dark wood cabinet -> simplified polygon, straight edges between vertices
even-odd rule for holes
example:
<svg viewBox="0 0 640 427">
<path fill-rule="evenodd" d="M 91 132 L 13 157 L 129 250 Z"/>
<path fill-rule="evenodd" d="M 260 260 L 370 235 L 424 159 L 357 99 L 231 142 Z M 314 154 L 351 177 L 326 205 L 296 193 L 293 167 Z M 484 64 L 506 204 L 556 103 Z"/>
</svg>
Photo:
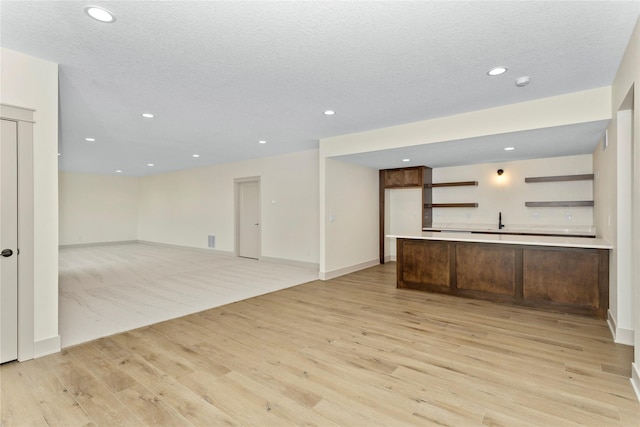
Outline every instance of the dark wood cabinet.
<svg viewBox="0 0 640 427">
<path fill-rule="evenodd" d="M 595 317 L 602 319 L 606 318 L 609 301 L 609 249 L 603 249 L 543 246 L 397 238 L 397 287 L 515 304 Z"/>
<path fill-rule="evenodd" d="M 383 188 L 397 188 L 403 186 L 404 175 L 401 170 L 387 170 L 383 172 Z"/>
<path fill-rule="evenodd" d="M 403 172 L 403 186 L 410 187 L 419 187 L 423 185 L 423 167 L 415 169 L 405 169 Z"/>
<path fill-rule="evenodd" d="M 419 187 L 423 185 L 423 166 L 419 167 L 415 167 L 395 169 L 390 169 L 384 170 L 385 175 L 384 180 L 384 188 L 391 188 Z"/>
</svg>

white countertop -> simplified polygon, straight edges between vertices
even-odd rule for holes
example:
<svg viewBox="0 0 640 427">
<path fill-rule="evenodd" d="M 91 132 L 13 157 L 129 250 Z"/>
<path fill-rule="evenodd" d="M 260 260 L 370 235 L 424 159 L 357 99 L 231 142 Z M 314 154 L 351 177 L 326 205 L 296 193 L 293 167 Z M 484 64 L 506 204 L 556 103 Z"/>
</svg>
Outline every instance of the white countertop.
<svg viewBox="0 0 640 427">
<path fill-rule="evenodd" d="M 388 235 L 385 237 L 396 238 L 453 241 L 483 243 L 493 243 L 542 246 L 605 249 L 613 249 L 612 245 L 603 239 L 599 238 L 563 237 L 501 234 L 489 234 L 453 232 L 422 232 L 421 234 L 415 235 Z"/>
<path fill-rule="evenodd" d="M 510 225 L 506 226 L 502 229 L 498 229 L 497 225 L 492 226 L 485 224 L 435 224 L 431 227 L 423 228 L 422 231 L 461 232 L 481 232 L 507 234 L 519 234 L 521 233 L 534 235 L 539 234 L 556 234 L 565 236 L 580 236 L 591 235 L 595 236 L 595 229 L 592 227 L 569 227 L 547 226 L 515 225 Z"/>
</svg>

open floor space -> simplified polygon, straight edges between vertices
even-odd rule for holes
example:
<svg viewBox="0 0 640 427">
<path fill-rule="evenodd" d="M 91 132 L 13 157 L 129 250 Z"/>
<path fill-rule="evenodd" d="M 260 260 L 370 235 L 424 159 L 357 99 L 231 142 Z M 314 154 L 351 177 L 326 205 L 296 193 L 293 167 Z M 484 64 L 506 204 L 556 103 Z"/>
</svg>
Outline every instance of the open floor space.
<svg viewBox="0 0 640 427">
<path fill-rule="evenodd" d="M 60 250 L 59 301 L 61 343 L 63 348 L 106 336 L 227 304 L 289 287 L 317 279 L 317 270 L 238 257 L 213 251 L 135 243 L 69 247 Z"/>
<path fill-rule="evenodd" d="M 2 394 L 1 425 L 6 426 L 227 425 L 337 425 L 365 426 L 434 425 L 463 426 L 637 426 L 640 410 L 629 380 L 633 347 L 613 344 L 606 321 L 396 288 L 396 263 L 389 263 L 323 282 L 312 282 L 67 348 L 63 352 L 22 363 L 11 362 L 0 367 Z"/>
<path fill-rule="evenodd" d="M 15 424 L 84 425 L 387 425 L 640 426 L 640 0 L 434 1 L 102 1 L 0 0 L 0 364 L 2 386 L 0 427 Z"/>
</svg>

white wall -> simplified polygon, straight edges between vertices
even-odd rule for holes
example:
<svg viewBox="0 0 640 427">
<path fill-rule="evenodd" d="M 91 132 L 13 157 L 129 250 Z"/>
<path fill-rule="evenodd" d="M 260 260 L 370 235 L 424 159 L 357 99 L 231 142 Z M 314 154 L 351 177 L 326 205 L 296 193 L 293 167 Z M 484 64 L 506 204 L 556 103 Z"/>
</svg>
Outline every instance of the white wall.
<svg viewBox="0 0 640 427">
<path fill-rule="evenodd" d="M 329 157 L 447 141 L 490 135 L 611 119 L 611 87 L 603 87 L 595 89 L 471 112 L 401 125 L 324 139 L 320 141 L 321 156 Z"/>
<path fill-rule="evenodd" d="M 321 159 L 321 180 L 323 184 L 321 188 L 321 215 L 322 251 L 324 255 L 320 264 L 320 278 L 327 279 L 374 265 L 379 263 L 378 227 L 379 219 L 379 175 L 377 170 L 347 163 L 329 158 Z"/>
<path fill-rule="evenodd" d="M 400 235 L 413 235 L 421 233 L 422 229 L 422 190 L 419 188 L 404 188 L 400 189 L 385 189 L 385 221 L 387 222 L 385 226 L 385 234 Z M 385 237 L 385 259 L 389 259 L 395 262 L 397 253 L 396 238 Z"/>
<path fill-rule="evenodd" d="M 624 335 L 631 335 L 631 318 L 619 324 L 619 301 L 621 297 L 629 303 L 629 293 L 619 289 L 618 282 L 617 208 L 617 157 L 618 145 L 616 135 L 612 127 L 618 119 L 614 116 L 608 130 L 608 147 L 603 151 L 603 141 L 600 141 L 593 154 L 593 167 L 596 178 L 594 182 L 594 197 L 597 202 L 594 208 L 594 225 L 598 232 L 598 236 L 611 243 L 615 247 L 610 252 L 609 299 L 609 309 L 608 314 L 614 336 L 617 341 L 628 341 L 633 339 L 628 337 L 625 339 Z"/>
<path fill-rule="evenodd" d="M 604 194 L 617 193 L 616 203 L 606 209 L 596 210 L 595 215 L 597 223 L 606 223 L 612 215 L 612 226 L 609 232 L 609 239 L 618 250 L 623 250 L 620 246 L 620 234 L 631 235 L 631 247 L 630 264 L 625 271 L 617 271 L 616 293 L 611 297 L 617 299 L 617 307 L 611 306 L 611 315 L 617 329 L 632 331 L 635 353 L 635 359 L 632 371 L 632 380 L 637 394 L 640 399 L 640 276 L 640 192 L 640 94 L 638 89 L 640 85 L 640 18 L 637 23 L 612 85 L 612 98 L 611 105 L 613 119 L 608 128 L 610 145 L 605 152 L 596 150 L 594 154 L 594 168 L 607 171 L 606 179 L 597 184 L 596 194 Z M 624 142 L 620 141 L 618 130 L 627 127 L 623 124 L 626 119 L 631 122 L 632 132 L 628 147 L 624 148 Z M 630 180 L 632 198 L 618 193 L 626 190 L 620 180 Z M 628 225 L 616 224 L 621 218 L 624 222 L 624 214 L 620 214 L 620 209 L 631 213 Z M 627 113 L 631 106 L 622 105 L 630 92 L 634 93 L 631 113 Z M 614 259 L 610 264 L 613 270 L 620 267 L 620 260 Z M 627 150 L 625 158 L 625 153 L 618 153 L 619 150 Z M 615 170 L 615 177 L 610 175 Z"/>
<path fill-rule="evenodd" d="M 634 344 L 634 332 L 639 328 L 634 324 L 638 303 L 634 295 L 634 280 L 638 282 L 633 273 L 634 264 L 632 243 L 640 237 L 632 238 L 632 231 L 636 232 L 640 225 L 636 224 L 634 229 L 633 219 L 639 217 L 631 212 L 634 201 L 632 197 L 634 176 L 633 156 L 638 144 L 638 132 L 632 132 L 632 128 L 638 129 L 638 111 L 631 105 L 623 105 L 632 90 L 633 82 L 638 79 L 638 54 L 628 49 L 612 88 L 612 120 L 608 127 L 608 147 L 603 151 L 603 140 L 594 152 L 594 170 L 599 177 L 595 184 L 594 192 L 599 201 L 594 212 L 594 220 L 598 228 L 602 230 L 602 236 L 614 245 L 610 261 L 610 298 L 609 321 L 617 343 Z M 637 45 L 637 27 L 636 31 L 629 47 Z M 634 65 L 631 59 L 636 56 L 635 75 L 633 75 Z M 640 171 L 636 171 L 636 180 Z"/>
<path fill-rule="evenodd" d="M 617 158 L 617 145 L 615 135 L 609 131 L 609 145 L 604 151 L 602 139 L 593 152 L 593 170 L 595 175 L 594 184 L 594 198 L 597 202 L 594 207 L 594 225 L 598 233 L 598 236 L 610 242 L 615 246 L 616 240 L 616 204 L 617 197 L 616 180 L 617 170 L 616 166 Z M 612 269 L 610 273 L 613 277 L 616 269 Z M 610 305 L 615 302 L 610 300 Z M 616 120 L 614 116 L 612 123 Z M 614 249 L 612 255 L 617 251 Z"/>
<path fill-rule="evenodd" d="M 272 157 L 219 165 L 141 178 L 138 218 L 138 240 L 201 248 L 207 248 L 207 235 L 216 235 L 216 250 L 235 252 L 234 205 L 234 179 L 248 177 L 259 176 L 261 184 L 261 225 L 262 257 L 319 264 L 319 212 L 318 151 L 311 150 Z"/>
<path fill-rule="evenodd" d="M 593 164 L 591 155 L 570 156 L 440 168 L 433 169 L 433 182 L 478 181 L 478 186 L 448 187 L 433 188 L 433 203 L 457 203 L 474 202 L 480 205 L 475 208 L 433 208 L 434 225 L 472 224 L 497 228 L 498 222 L 498 213 L 502 212 L 503 222 L 507 228 L 587 229 L 593 226 L 593 207 L 533 208 L 525 207 L 525 202 L 534 201 L 593 200 L 593 181 L 581 181 L 538 183 L 525 183 L 525 177 L 532 177 L 583 174 L 592 173 Z M 498 168 L 505 170 L 502 176 L 497 175 Z"/>
<path fill-rule="evenodd" d="M 59 245 L 66 245 L 137 240 L 138 218 L 139 177 L 118 176 L 67 172 L 60 171 L 59 176 Z"/>
<path fill-rule="evenodd" d="M 1 80 L 0 103 L 34 109 L 34 174 L 34 248 L 34 351 L 36 356 L 59 350 L 58 323 L 58 202 L 57 175 L 58 117 L 58 65 L 1 47 L 0 52 Z"/>
</svg>

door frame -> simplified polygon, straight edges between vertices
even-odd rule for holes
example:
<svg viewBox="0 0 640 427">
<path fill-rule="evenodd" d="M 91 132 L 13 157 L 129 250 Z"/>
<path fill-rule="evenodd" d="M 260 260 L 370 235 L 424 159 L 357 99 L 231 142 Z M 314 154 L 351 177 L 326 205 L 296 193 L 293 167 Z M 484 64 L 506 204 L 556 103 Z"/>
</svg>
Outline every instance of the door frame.
<svg viewBox="0 0 640 427">
<path fill-rule="evenodd" d="M 262 256 L 262 245 L 261 238 L 262 234 L 261 205 L 261 176 L 251 176 L 253 177 L 235 178 L 234 181 L 234 253 L 237 258 L 239 255 L 240 229 L 240 216 L 241 212 L 240 205 L 240 185 L 244 183 L 254 182 L 257 183 L 258 189 L 258 219 L 260 226 L 260 232 L 258 235 L 258 242 L 259 252 L 258 259 L 260 260 Z"/>
<path fill-rule="evenodd" d="M 34 355 L 34 213 L 34 178 L 33 155 L 33 115 L 36 110 L 4 104 L 0 104 L 0 119 L 17 122 L 18 132 L 18 286 L 18 340 L 17 357 L 19 361 L 32 359 Z"/>
</svg>

